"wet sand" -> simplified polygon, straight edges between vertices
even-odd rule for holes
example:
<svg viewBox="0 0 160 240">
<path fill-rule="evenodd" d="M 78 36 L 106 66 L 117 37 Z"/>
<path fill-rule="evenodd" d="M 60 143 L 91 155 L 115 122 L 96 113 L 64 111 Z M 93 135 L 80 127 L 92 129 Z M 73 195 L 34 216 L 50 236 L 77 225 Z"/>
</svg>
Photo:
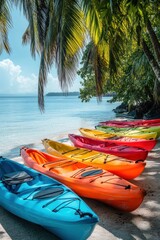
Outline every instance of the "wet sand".
<svg viewBox="0 0 160 240">
<path fill-rule="evenodd" d="M 145 197 L 143 202 L 138 209 L 130 213 L 125 213 L 99 202 L 95 200 L 87 199 L 83 198 L 87 203 L 98 215 L 100 220 L 92 234 L 87 240 L 159 240 L 160 238 L 160 139 L 154 149 L 149 153 L 146 161 L 147 163 L 146 167 L 143 173 L 137 178 L 131 181 L 141 187 L 145 189 L 147 194 Z M 41 227 L 26 221 L 17 217 L 0 207 L 0 239 L 3 240 L 45 240 L 43 239 L 52 240 L 58 240 L 58 238 L 52 234 Z M 18 157 L 13 160 L 22 161 L 21 157 Z"/>
</svg>

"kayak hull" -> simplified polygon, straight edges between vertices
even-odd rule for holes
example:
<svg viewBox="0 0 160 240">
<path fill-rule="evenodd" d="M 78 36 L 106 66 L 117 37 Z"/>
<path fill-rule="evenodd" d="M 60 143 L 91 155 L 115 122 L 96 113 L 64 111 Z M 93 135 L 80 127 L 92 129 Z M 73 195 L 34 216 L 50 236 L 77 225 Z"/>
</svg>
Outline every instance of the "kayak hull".
<svg viewBox="0 0 160 240">
<path fill-rule="evenodd" d="M 95 167 L 101 168 L 121 177 L 128 180 L 133 179 L 139 176 L 144 170 L 146 163 L 142 160 L 138 161 L 134 161 L 108 154 L 102 153 L 92 150 L 80 148 L 73 147 L 62 143 L 47 139 L 43 139 L 42 142 L 47 152 L 52 155 L 62 157 L 62 156 L 70 159 L 74 161 L 85 163 L 87 165 Z"/>
<path fill-rule="evenodd" d="M 7 159 L 1 157 L 0 162 L 0 179 L 1 177 L 0 186 L 0 205 L 7 210 L 16 215 L 26 220 L 36 224 L 40 225 L 56 235 L 62 239 L 72 240 L 76 239 L 81 239 L 85 240 L 91 234 L 94 229 L 95 225 L 98 221 L 98 216 L 87 206 L 88 205 L 70 189 L 61 183 L 38 172 L 14 161 Z M 83 216 L 78 214 L 79 210 L 79 206 L 82 213 L 90 213 Z M 28 178 L 23 178 L 26 174 Z"/>
<path fill-rule="evenodd" d="M 138 130 L 128 130 L 124 131 L 126 130 L 115 128 L 117 129 L 111 128 L 109 128 L 105 126 L 97 125 L 95 128 L 98 130 L 106 132 L 108 134 L 112 134 L 116 136 L 123 136 L 135 138 L 150 140 L 151 139 L 157 139 L 159 136 L 158 137 L 157 132 L 153 132 L 149 131 L 147 132 L 143 131 L 145 132 Z"/>
<path fill-rule="evenodd" d="M 69 138 L 74 145 L 74 146 L 82 148 L 85 148 L 110 154 L 121 157 L 136 161 L 137 160 L 145 160 L 147 157 L 148 153 L 149 152 L 145 150 L 140 148 L 126 146 L 124 145 L 118 145 L 114 143 L 108 143 L 103 140 L 98 140 L 85 137 L 73 134 L 68 134 Z"/>
<path fill-rule="evenodd" d="M 108 134 L 103 131 L 96 130 L 94 129 L 90 129 L 80 128 L 79 130 L 82 135 L 89 138 L 93 139 L 102 140 L 108 143 L 114 144 L 114 143 L 118 145 L 124 145 L 128 146 L 141 148 L 146 150 L 148 151 L 152 150 L 155 146 L 157 142 L 157 140 L 150 140 L 134 138 L 124 137 L 119 136 L 115 137 L 108 137 Z"/>
<path fill-rule="evenodd" d="M 136 133 L 138 132 L 143 134 L 146 133 L 151 133 L 155 132 L 157 135 L 156 139 L 157 138 L 160 136 L 160 126 L 138 126 L 130 127 L 132 126 L 126 127 L 121 127 L 119 126 L 115 127 L 111 127 L 106 125 L 102 123 L 103 124 L 97 125 L 101 127 L 101 126 L 106 129 L 110 132 L 110 131 L 113 132 L 111 131 L 120 132 L 124 132 L 124 131 L 128 133 L 132 133 L 131 134 L 135 132 Z"/>
<path fill-rule="evenodd" d="M 145 120 L 144 119 L 140 120 L 133 120 L 135 121 L 127 120 L 112 120 L 101 122 L 98 124 L 103 125 L 114 127 L 135 127 L 139 126 L 142 127 L 140 126 L 144 127 L 153 126 L 160 126 L 160 119 Z"/>
<path fill-rule="evenodd" d="M 145 195 L 145 191 L 137 186 L 127 181 L 104 170 L 98 168 L 90 167 L 82 163 L 72 161 L 59 157 L 52 155 L 33 149 L 27 149 L 23 148 L 21 151 L 21 155 L 26 165 L 27 165 L 63 183 L 69 187 L 75 192 L 79 195 L 83 197 L 95 199 L 122 211 L 129 212 L 134 210 L 139 207 L 143 200 Z"/>
</svg>

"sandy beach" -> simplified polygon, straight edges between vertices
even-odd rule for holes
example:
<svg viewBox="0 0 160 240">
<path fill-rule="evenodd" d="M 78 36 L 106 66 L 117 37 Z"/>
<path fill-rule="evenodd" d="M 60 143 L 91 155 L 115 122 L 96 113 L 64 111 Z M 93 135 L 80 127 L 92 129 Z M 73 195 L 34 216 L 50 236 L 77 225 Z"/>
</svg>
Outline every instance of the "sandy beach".
<svg viewBox="0 0 160 240">
<path fill-rule="evenodd" d="M 146 195 L 143 202 L 139 208 L 134 211 L 130 213 L 125 213 L 99 202 L 95 200 L 87 199 L 83 198 L 91 208 L 96 212 L 99 217 L 99 222 L 96 227 L 92 234 L 87 240 L 159 240 L 160 238 L 160 139 L 154 149 L 149 153 L 146 161 L 147 163 L 146 167 L 143 173 L 137 178 L 131 181 L 146 190 Z M 10 240 L 8 239 L 16 240 L 45 240 L 43 239 L 52 240 L 58 240 L 58 238 L 52 234 L 41 227 L 26 221 L 15 216 L 0 207 L 0 240 Z M 17 157 L 15 160 L 22 162 L 21 157 Z"/>
</svg>

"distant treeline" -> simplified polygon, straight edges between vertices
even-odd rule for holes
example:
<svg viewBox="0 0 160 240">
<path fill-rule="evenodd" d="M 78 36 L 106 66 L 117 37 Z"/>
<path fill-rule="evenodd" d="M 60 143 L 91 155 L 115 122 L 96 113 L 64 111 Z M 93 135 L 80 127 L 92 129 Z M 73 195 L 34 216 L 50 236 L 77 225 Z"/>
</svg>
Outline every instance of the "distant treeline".
<svg viewBox="0 0 160 240">
<path fill-rule="evenodd" d="M 66 93 L 60 92 L 50 92 L 45 95 L 47 96 L 78 96 L 81 94 L 78 92 L 70 92 Z"/>
<path fill-rule="evenodd" d="M 66 93 L 60 92 L 50 92 L 45 95 L 47 96 L 80 96 L 80 93 L 78 92 L 70 92 Z M 109 93 L 107 94 L 103 95 L 105 96 L 113 96 L 116 94 L 114 93 Z"/>
<path fill-rule="evenodd" d="M 115 96 L 117 94 L 113 92 L 114 93 L 108 93 L 103 96 L 110 97 Z"/>
</svg>

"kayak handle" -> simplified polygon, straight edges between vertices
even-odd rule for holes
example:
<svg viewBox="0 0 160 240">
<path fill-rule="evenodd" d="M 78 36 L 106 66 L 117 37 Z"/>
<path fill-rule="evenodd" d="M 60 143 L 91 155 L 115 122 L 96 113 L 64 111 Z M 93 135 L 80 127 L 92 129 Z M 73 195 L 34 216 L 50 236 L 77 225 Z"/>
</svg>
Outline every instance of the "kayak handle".
<svg viewBox="0 0 160 240">
<path fill-rule="evenodd" d="M 80 215 L 81 218 L 86 216 L 93 217 L 93 215 L 91 213 L 87 212 L 82 212 L 79 208 L 76 212 Z"/>
</svg>

